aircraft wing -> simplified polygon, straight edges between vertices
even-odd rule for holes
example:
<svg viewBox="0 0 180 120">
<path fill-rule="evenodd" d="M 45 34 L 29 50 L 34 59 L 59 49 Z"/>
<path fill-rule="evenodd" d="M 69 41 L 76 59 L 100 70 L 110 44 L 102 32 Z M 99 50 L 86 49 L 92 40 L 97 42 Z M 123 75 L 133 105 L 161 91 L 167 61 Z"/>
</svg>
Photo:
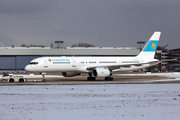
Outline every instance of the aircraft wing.
<svg viewBox="0 0 180 120">
<path fill-rule="evenodd" d="M 121 68 L 119 67 L 128 67 L 126 68 L 133 66 L 141 66 L 145 64 L 154 64 L 159 62 L 161 61 L 151 61 L 153 62 L 143 63 L 130 64 L 126 64 L 114 65 L 100 66 L 95 66 L 87 67 L 87 70 L 92 70 L 96 68 L 106 67 L 107 68 L 112 70 L 119 69 Z"/>
</svg>

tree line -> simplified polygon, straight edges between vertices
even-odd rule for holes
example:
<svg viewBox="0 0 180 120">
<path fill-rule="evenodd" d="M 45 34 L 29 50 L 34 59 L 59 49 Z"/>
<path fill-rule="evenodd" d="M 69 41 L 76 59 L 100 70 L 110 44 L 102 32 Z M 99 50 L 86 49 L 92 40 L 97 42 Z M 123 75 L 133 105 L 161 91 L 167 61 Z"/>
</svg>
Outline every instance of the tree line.
<svg viewBox="0 0 180 120">
<path fill-rule="evenodd" d="M 95 45 L 87 43 L 77 43 L 75 44 L 74 44 L 70 47 L 95 47 Z M 21 47 L 46 47 L 48 46 L 41 45 L 29 44 L 31 45 L 22 44 Z M 53 48 L 53 44 L 51 42 L 50 47 Z"/>
<path fill-rule="evenodd" d="M 95 45 L 86 43 L 76 43 L 78 44 L 74 44 L 70 47 L 95 47 Z"/>
<path fill-rule="evenodd" d="M 21 47 L 46 47 L 48 46 L 41 45 L 29 44 L 31 45 L 22 44 Z"/>
</svg>

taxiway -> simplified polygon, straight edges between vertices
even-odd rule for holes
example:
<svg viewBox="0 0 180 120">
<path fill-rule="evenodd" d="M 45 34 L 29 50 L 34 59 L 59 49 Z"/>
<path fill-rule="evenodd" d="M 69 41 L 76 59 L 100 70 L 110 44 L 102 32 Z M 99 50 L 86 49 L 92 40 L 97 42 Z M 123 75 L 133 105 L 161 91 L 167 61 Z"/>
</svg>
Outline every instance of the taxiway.
<svg viewBox="0 0 180 120">
<path fill-rule="evenodd" d="M 0 86 L 11 85 L 76 85 L 100 84 L 140 84 L 159 83 L 180 83 L 180 77 L 179 79 L 180 74 L 178 73 L 174 74 L 174 73 L 169 74 L 169 75 L 166 73 L 158 73 L 154 74 L 114 74 L 114 80 L 112 81 L 104 81 L 104 78 L 97 78 L 97 80 L 93 81 L 87 81 L 87 75 L 83 75 L 75 77 L 65 77 L 58 75 L 46 75 L 46 77 L 47 81 L 45 82 L 40 81 L 42 80 L 41 75 L 32 75 L 34 76 L 26 75 L 22 75 L 26 78 L 27 82 L 20 83 L 18 82 L 13 83 L 5 82 L 1 79 L 0 80 Z"/>
</svg>

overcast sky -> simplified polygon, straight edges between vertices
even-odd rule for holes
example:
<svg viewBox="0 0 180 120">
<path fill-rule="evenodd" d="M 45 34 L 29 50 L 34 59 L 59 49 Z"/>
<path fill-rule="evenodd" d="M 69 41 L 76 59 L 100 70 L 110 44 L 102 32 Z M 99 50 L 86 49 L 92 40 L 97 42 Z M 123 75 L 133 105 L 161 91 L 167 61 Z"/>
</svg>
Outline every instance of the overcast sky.
<svg viewBox="0 0 180 120">
<path fill-rule="evenodd" d="M 155 31 L 162 31 L 159 45 L 162 46 L 169 44 L 168 48 L 171 49 L 176 48 L 180 48 L 180 0 L 0 0 L 0 46 L 10 46 L 13 44 L 16 46 L 21 46 L 21 44 L 39 44 L 48 46 L 52 43 L 57 40 L 63 40 L 64 42 L 63 46 L 70 46 L 76 43 L 82 42 L 94 44 L 95 46 L 108 47 L 140 47 L 137 45 L 137 41 L 147 41 Z"/>
</svg>

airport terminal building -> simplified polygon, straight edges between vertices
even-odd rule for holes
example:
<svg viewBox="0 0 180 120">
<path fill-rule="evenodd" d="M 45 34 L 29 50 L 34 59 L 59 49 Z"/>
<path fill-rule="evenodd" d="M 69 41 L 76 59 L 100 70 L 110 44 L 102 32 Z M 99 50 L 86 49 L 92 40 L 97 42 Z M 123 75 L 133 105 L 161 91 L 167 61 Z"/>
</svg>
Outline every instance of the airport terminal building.
<svg viewBox="0 0 180 120">
<path fill-rule="evenodd" d="M 76 57 L 83 56 L 92 56 L 90 57 L 98 56 L 102 56 L 100 57 L 107 56 L 130 56 L 135 56 L 139 54 L 140 50 L 136 48 L 128 47 L 72 47 L 66 47 L 58 49 L 47 47 L 0 47 L 0 70 L 3 71 L 9 70 L 13 70 L 17 71 L 24 70 L 25 67 L 32 59 L 40 57 L 51 56 L 72 56 Z"/>
</svg>

